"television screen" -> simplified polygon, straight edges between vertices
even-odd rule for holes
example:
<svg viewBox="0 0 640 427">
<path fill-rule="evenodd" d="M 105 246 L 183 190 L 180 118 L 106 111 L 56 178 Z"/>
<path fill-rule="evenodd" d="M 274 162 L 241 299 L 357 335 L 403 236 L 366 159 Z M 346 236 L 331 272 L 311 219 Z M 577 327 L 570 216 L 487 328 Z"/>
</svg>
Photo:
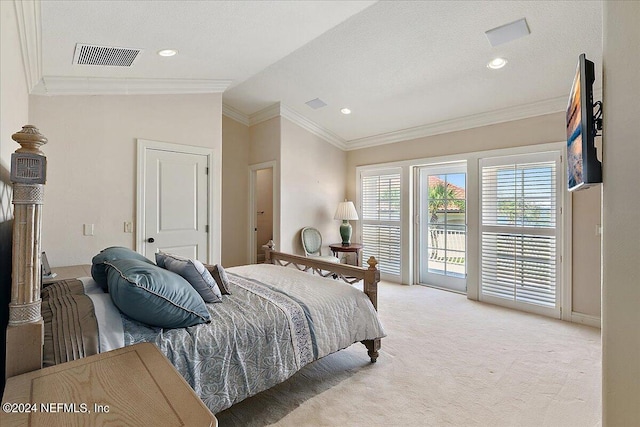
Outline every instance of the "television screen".
<svg viewBox="0 0 640 427">
<path fill-rule="evenodd" d="M 582 123 L 581 110 L 580 67 L 579 64 L 572 87 L 567 112 L 567 161 L 568 187 L 570 191 L 583 182 L 583 176 Z"/>
<path fill-rule="evenodd" d="M 597 159 L 594 140 L 595 136 L 593 109 L 593 83 L 595 79 L 594 64 L 586 58 L 585 54 L 581 54 L 571 90 L 568 104 L 566 118 L 567 142 L 567 166 L 568 190 L 572 191 L 588 187 L 601 182 L 601 163 Z"/>
</svg>

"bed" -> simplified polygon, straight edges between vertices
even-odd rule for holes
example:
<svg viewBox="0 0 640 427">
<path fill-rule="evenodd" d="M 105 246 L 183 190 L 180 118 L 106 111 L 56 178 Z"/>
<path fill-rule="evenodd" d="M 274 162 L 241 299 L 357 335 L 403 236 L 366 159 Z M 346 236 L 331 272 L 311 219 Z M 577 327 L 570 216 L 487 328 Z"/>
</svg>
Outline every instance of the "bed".
<svg viewBox="0 0 640 427">
<path fill-rule="evenodd" d="M 16 163 L 22 155 L 30 162 L 29 179 L 19 176 L 21 168 L 11 169 L 14 188 L 14 236 L 12 290 L 9 326 L 7 330 L 7 377 L 141 342 L 152 342 L 164 353 L 214 414 L 246 398 L 280 383 L 311 362 L 358 342 L 365 344 L 371 363 L 376 361 L 384 332 L 376 314 L 379 273 L 376 259 L 369 259 L 367 268 L 331 263 L 265 249 L 266 264 L 227 268 L 230 291 L 220 303 L 206 304 L 210 322 L 182 328 L 164 328 L 149 326 L 122 313 L 112 302 L 113 296 L 103 291 L 91 277 L 58 282 L 41 290 L 40 265 L 40 222 L 43 184 L 34 173 L 34 162 L 44 170 L 45 159 L 38 147 L 47 141 L 35 128 L 27 126 L 13 137 L 27 150 L 16 156 Z M 354 283 L 362 283 L 362 291 L 355 287 Z"/>
</svg>

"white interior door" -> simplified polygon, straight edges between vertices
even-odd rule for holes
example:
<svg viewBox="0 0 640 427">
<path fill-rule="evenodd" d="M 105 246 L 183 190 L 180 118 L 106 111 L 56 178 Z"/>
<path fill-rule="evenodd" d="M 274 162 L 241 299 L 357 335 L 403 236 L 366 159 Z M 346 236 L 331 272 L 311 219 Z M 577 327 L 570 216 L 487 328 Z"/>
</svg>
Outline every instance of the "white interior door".
<svg viewBox="0 0 640 427">
<path fill-rule="evenodd" d="M 206 262 L 209 256 L 208 240 L 208 172 L 209 156 L 201 153 L 199 147 L 192 147 L 194 152 L 189 152 L 190 147 L 177 146 L 180 151 L 176 151 L 146 147 L 143 151 L 144 156 L 143 171 L 138 175 L 144 177 L 139 197 L 143 200 L 142 211 L 138 214 L 144 225 L 138 233 L 138 250 L 150 259 L 159 250 Z"/>
</svg>

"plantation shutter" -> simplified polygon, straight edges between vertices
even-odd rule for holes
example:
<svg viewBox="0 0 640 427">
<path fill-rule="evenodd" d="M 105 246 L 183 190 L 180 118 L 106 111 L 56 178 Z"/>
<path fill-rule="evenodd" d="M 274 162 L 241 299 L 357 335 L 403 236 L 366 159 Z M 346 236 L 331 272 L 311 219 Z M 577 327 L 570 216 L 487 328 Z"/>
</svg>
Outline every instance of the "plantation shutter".
<svg viewBox="0 0 640 427">
<path fill-rule="evenodd" d="M 513 156 L 481 160 L 481 297 L 495 298 L 517 304 L 530 304 L 547 308 L 558 314 L 557 292 L 559 277 L 559 213 L 558 204 L 560 187 L 558 173 L 558 153 L 538 153 L 524 156 Z"/>
<path fill-rule="evenodd" d="M 379 262 L 378 267 L 382 273 L 399 276 L 401 271 L 401 179 L 399 170 L 373 172 L 368 171 L 361 176 L 361 195 L 363 260 L 367 260 L 370 256 L 374 256 Z"/>
</svg>

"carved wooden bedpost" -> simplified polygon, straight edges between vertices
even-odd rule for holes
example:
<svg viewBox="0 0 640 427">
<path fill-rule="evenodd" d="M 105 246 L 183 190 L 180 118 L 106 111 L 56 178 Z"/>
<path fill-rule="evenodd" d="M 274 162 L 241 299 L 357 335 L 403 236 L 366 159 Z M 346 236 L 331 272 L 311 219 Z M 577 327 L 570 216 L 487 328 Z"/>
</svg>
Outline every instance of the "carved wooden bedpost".
<svg viewBox="0 0 640 427">
<path fill-rule="evenodd" d="M 11 180 L 13 184 L 14 223 L 13 230 L 12 275 L 11 301 L 9 307 L 9 323 L 6 334 L 6 378 L 42 368 L 43 326 L 40 295 L 41 285 L 41 217 L 44 186 L 46 179 L 46 158 L 39 147 L 48 141 L 35 126 L 25 125 L 20 132 L 13 134 L 12 138 L 22 146 L 11 157 Z"/>
<path fill-rule="evenodd" d="M 377 311 L 377 293 L 378 283 L 380 279 L 380 271 L 376 268 L 378 262 L 372 255 L 367 262 L 370 267 L 366 270 L 363 282 L 363 291 L 368 296 Z M 379 354 L 378 352 L 381 347 L 381 339 L 376 339 L 372 340 L 366 340 L 362 342 L 366 347 L 372 363 L 376 362 Z"/>
</svg>

